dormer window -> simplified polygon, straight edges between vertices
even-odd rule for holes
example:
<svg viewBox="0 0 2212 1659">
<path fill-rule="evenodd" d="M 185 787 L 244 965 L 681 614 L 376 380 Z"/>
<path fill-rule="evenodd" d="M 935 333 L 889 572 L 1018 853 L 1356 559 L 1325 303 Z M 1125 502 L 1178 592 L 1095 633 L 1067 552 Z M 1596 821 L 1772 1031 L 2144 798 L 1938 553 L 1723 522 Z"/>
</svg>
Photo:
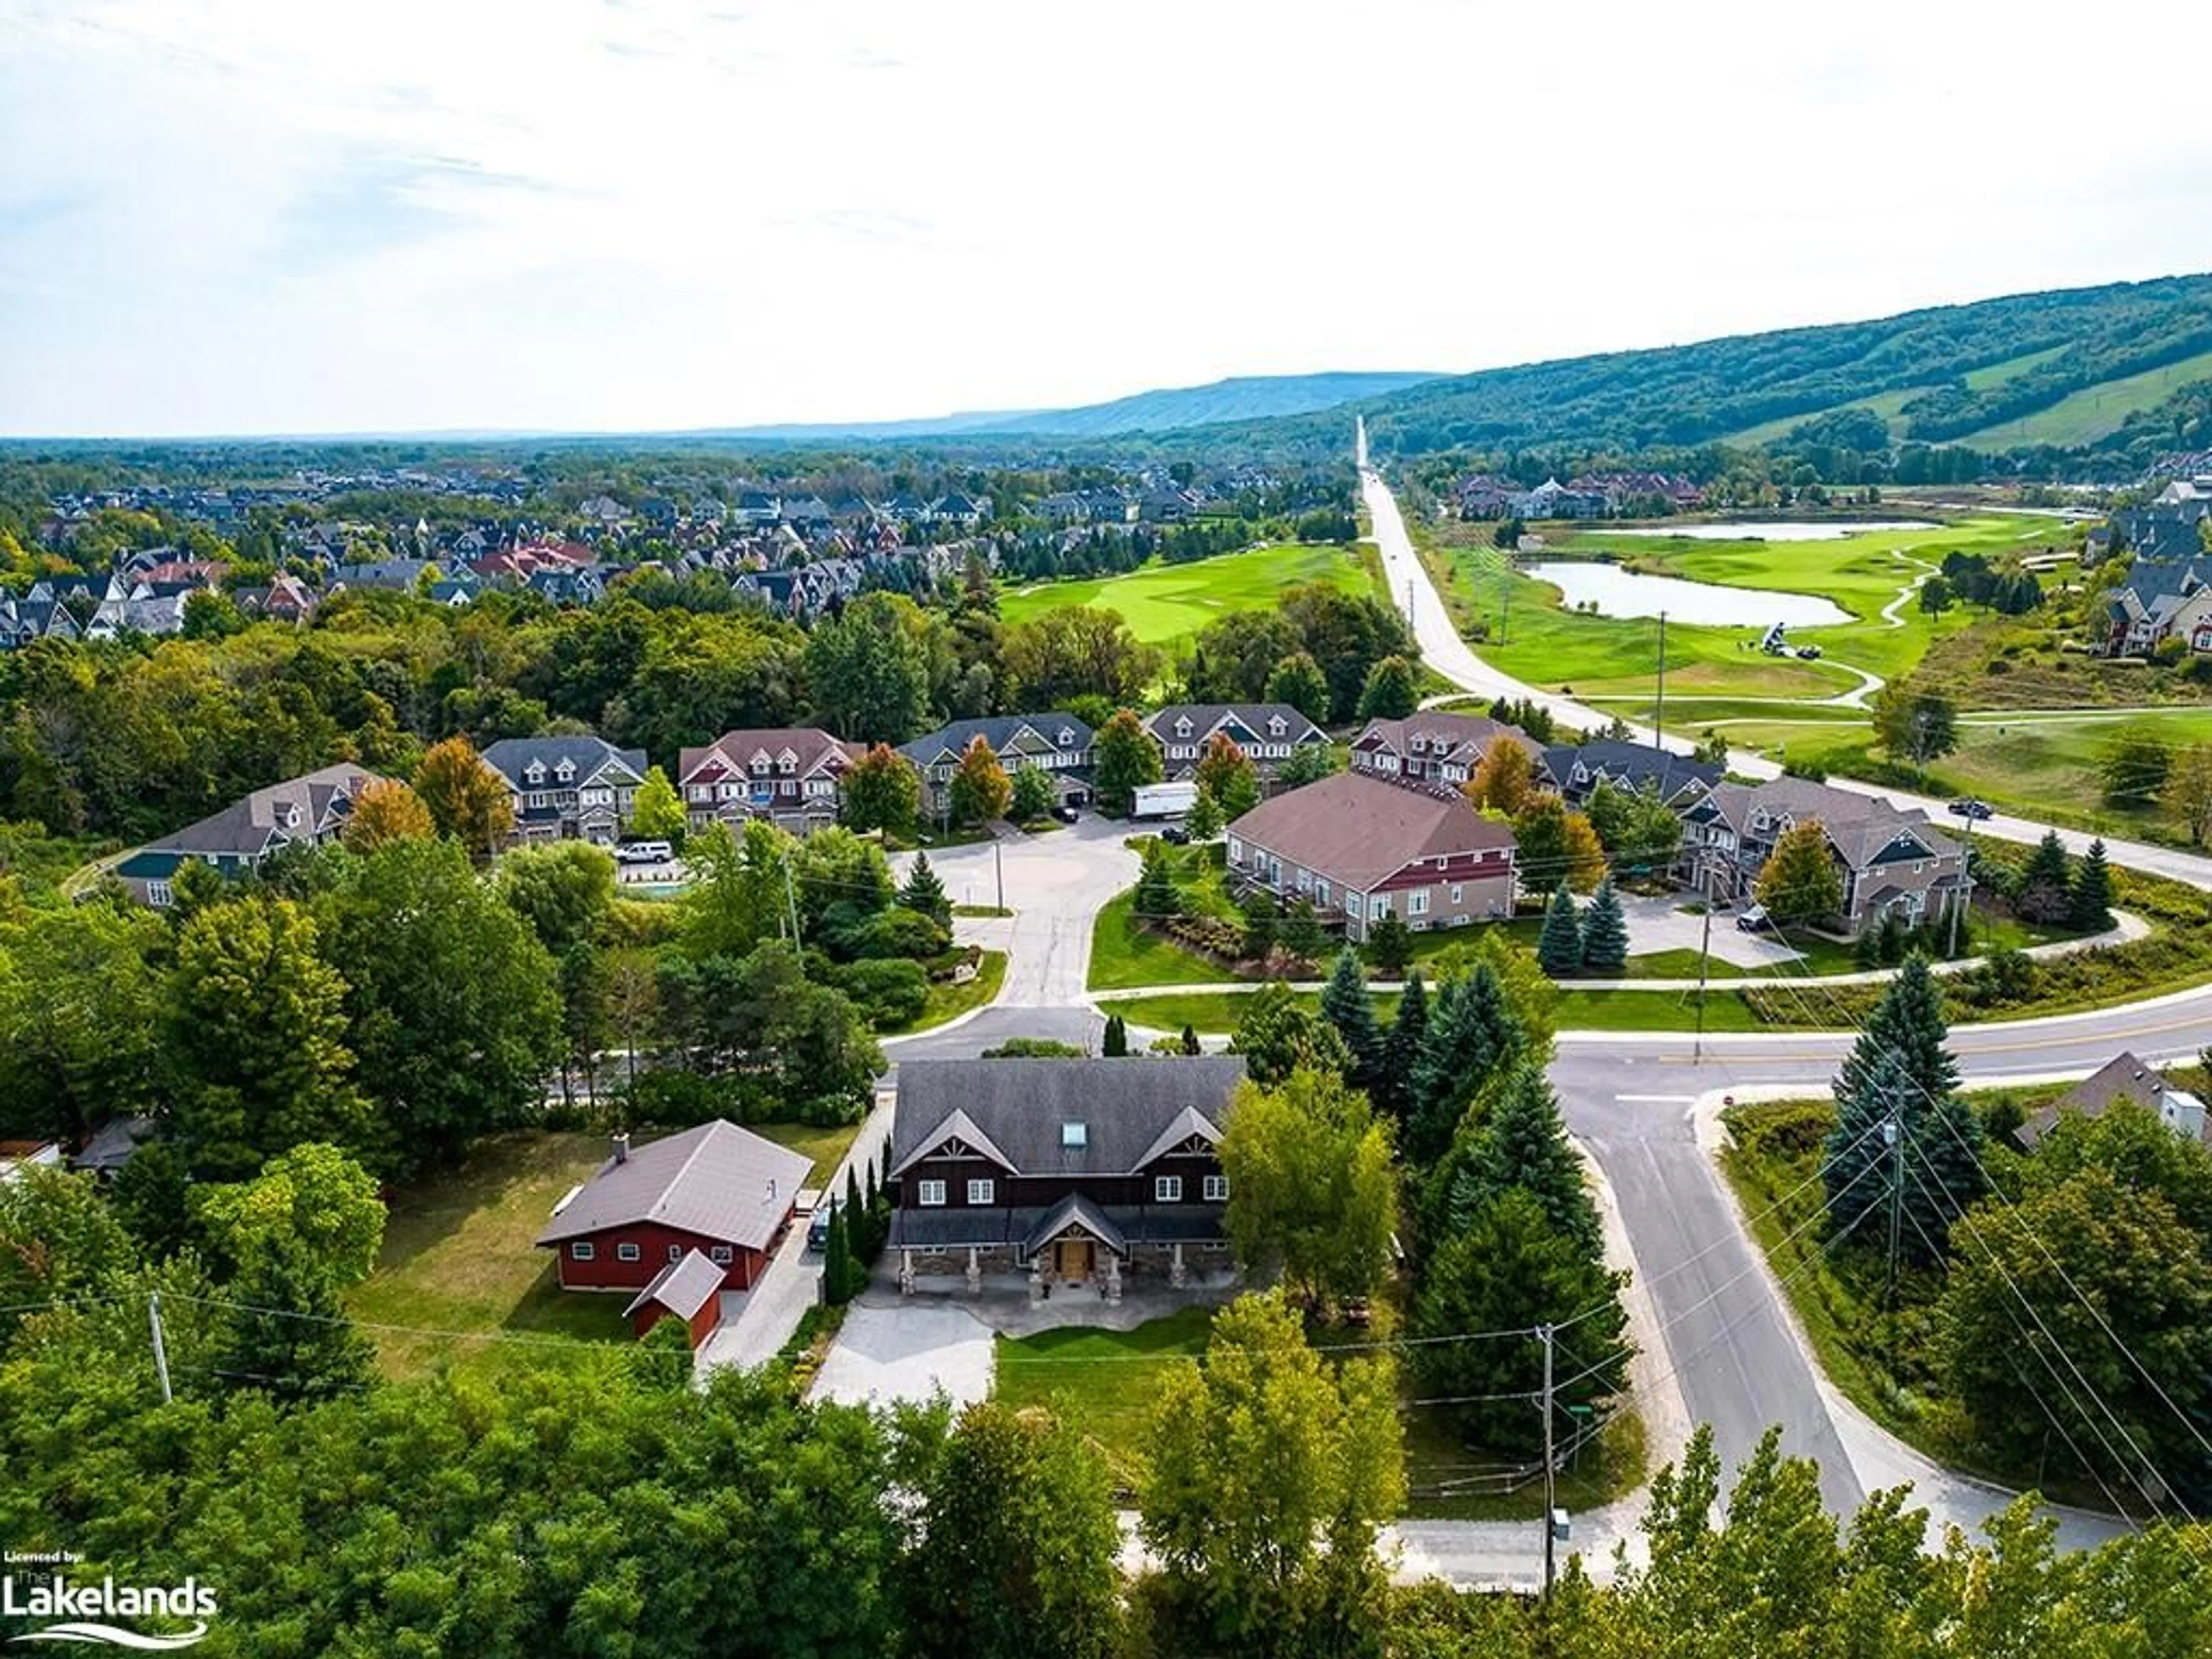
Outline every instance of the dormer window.
<svg viewBox="0 0 2212 1659">
<path fill-rule="evenodd" d="M 781 774 L 787 775 L 796 772 L 796 758 L 787 752 L 779 759 L 777 770 Z"/>
<path fill-rule="evenodd" d="M 526 777 L 528 782 L 532 785 L 542 783 L 545 775 L 545 769 L 541 762 L 532 761 L 526 769 Z"/>
<path fill-rule="evenodd" d="M 1185 716 L 1176 720 L 1175 730 L 1179 737 L 1188 737 L 1192 730 L 1192 722 Z"/>
<path fill-rule="evenodd" d="M 1081 1121 L 1064 1121 L 1060 1127 L 1060 1143 L 1064 1150 L 1083 1149 L 1087 1146 L 1087 1124 Z"/>
<path fill-rule="evenodd" d="M 1062 728 L 1058 734 L 1058 745 L 1063 749 L 1073 747 L 1076 740 L 1074 732 L 1070 728 Z"/>
<path fill-rule="evenodd" d="M 769 763 L 765 756 L 757 756 L 750 763 L 750 771 L 755 775 L 766 775 L 769 770 Z"/>
<path fill-rule="evenodd" d="M 556 778 L 564 784 L 573 781 L 575 770 L 573 763 L 564 759 L 556 769 Z"/>
<path fill-rule="evenodd" d="M 1425 752 L 1426 746 L 1425 738 L 1417 733 L 1411 738 L 1409 747 L 1414 752 L 1419 753 Z"/>
<path fill-rule="evenodd" d="M 1272 717 L 1268 723 L 1268 728 L 1271 734 L 1279 737 L 1284 735 L 1287 730 L 1287 723 L 1280 716 Z"/>
</svg>

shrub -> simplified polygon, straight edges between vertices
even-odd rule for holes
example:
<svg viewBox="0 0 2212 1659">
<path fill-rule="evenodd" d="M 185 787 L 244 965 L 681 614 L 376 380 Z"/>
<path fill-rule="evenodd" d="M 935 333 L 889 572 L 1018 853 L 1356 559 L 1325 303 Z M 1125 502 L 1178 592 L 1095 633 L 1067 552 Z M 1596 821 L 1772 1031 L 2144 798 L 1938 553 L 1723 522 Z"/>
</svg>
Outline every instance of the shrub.
<svg viewBox="0 0 2212 1659">
<path fill-rule="evenodd" d="M 921 963 L 907 958 L 862 959 L 837 970 L 832 981 L 851 999 L 877 1030 L 887 1030 L 908 1024 L 920 1016 L 927 1002 L 928 978 Z"/>
</svg>

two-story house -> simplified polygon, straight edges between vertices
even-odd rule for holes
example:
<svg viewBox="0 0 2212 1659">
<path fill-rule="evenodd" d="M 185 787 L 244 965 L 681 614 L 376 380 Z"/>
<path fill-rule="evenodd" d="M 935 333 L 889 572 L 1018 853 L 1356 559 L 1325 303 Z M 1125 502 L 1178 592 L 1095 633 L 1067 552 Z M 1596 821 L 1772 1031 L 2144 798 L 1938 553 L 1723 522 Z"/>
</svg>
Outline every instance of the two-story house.
<svg viewBox="0 0 2212 1659">
<path fill-rule="evenodd" d="M 1372 719 L 1351 745 L 1348 762 L 1352 771 L 1418 784 L 1441 784 L 1456 787 L 1469 780 L 1492 744 L 1502 739 L 1519 743 L 1540 764 L 1542 750 L 1519 728 L 1486 716 L 1425 710 L 1400 720 Z"/>
<path fill-rule="evenodd" d="M 617 842 L 631 820 L 635 794 L 647 769 L 643 750 L 620 750 L 595 736 L 501 738 L 483 750 L 482 760 L 509 787 L 514 812 L 514 839 L 518 842 L 580 839 L 605 846 Z"/>
<path fill-rule="evenodd" d="M 819 727 L 736 730 L 724 734 L 710 745 L 681 750 L 678 786 L 690 824 L 696 830 L 718 821 L 735 825 L 759 817 L 799 835 L 836 823 L 840 810 L 842 780 L 856 757 L 854 748 Z"/>
<path fill-rule="evenodd" d="M 1758 877 L 1783 834 L 1802 823 L 1819 823 L 1842 881 L 1843 905 L 1829 923 L 1850 938 L 1893 914 L 1907 926 L 1943 920 L 1953 905 L 1967 903 L 1971 890 L 1961 847 L 1934 827 L 1921 810 L 1902 811 L 1885 799 L 1801 779 L 1783 778 L 1753 785 L 1721 781 L 1681 811 L 1684 830 L 1674 875 L 1686 886 L 1719 904 L 1745 903 L 1754 898 Z"/>
<path fill-rule="evenodd" d="M 916 768 L 922 783 L 924 816 L 939 817 L 948 811 L 950 781 L 970 742 L 981 736 L 1010 776 L 1021 769 L 1037 769 L 1050 774 L 1062 804 L 1081 806 L 1090 800 L 1093 729 L 1075 716 L 1057 711 L 955 721 L 902 746 L 899 751 Z"/>
<path fill-rule="evenodd" d="M 289 847 L 319 845 L 337 838 L 350 817 L 355 799 L 368 784 L 383 781 L 379 775 L 351 763 L 342 763 L 256 791 L 216 813 L 132 851 L 115 866 L 112 872 L 138 901 L 162 908 L 173 902 L 172 882 L 179 868 L 189 860 L 200 860 L 222 874 L 235 878 Z"/>
<path fill-rule="evenodd" d="M 1252 761 L 1264 792 L 1273 790 L 1279 764 L 1297 750 L 1327 746 L 1328 736 L 1314 722 L 1287 703 L 1225 705 L 1177 704 L 1165 707 L 1146 719 L 1144 726 L 1163 750 L 1164 777 L 1171 782 L 1191 779 L 1212 737 L 1225 735 Z"/>
<path fill-rule="evenodd" d="M 1583 808 L 1601 782 L 1632 793 L 1649 787 L 1678 815 L 1721 781 L 1725 768 L 1645 744 L 1611 740 L 1595 740 L 1578 745 L 1557 745 L 1544 750 L 1542 770 L 1570 807 Z"/>
<path fill-rule="evenodd" d="M 888 1181 L 895 1207 L 889 1243 L 904 1291 L 919 1278 L 964 1273 L 970 1290 L 981 1290 L 983 1273 L 1028 1270 L 1032 1297 L 1078 1285 L 1117 1298 L 1123 1276 L 1139 1273 L 1182 1285 L 1192 1271 L 1225 1269 L 1230 1259 L 1223 1218 L 1230 1190 L 1216 1150 L 1245 1062 L 1238 1056 L 1220 1057 L 908 1060 L 900 1065 Z"/>
<path fill-rule="evenodd" d="M 1412 787 L 1365 772 L 1338 773 L 1265 801 L 1227 826 L 1226 868 L 1233 883 L 1265 888 L 1285 902 L 1307 899 L 1327 924 L 1342 921 L 1348 940 L 1364 940 L 1375 921 L 1394 914 L 1417 933 L 1513 915 L 1516 843 L 1510 828 L 1478 814 L 1455 787 Z"/>
</svg>

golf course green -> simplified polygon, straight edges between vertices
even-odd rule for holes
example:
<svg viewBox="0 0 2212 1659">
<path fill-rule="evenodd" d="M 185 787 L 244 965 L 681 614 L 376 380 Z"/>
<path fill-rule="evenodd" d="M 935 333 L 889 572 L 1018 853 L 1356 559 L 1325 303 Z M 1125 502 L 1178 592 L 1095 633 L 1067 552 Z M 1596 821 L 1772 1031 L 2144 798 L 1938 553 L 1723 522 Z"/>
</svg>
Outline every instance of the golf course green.
<svg viewBox="0 0 2212 1659">
<path fill-rule="evenodd" d="M 1371 592 L 1372 579 L 1358 549 L 1329 544 L 1292 544 L 1266 546 L 1180 564 L 1152 563 L 1121 576 L 1040 583 L 1001 592 L 1000 615 L 1012 626 L 1048 610 L 1073 605 L 1096 605 L 1121 613 L 1139 641 L 1161 645 L 1188 636 L 1224 614 L 1273 605 L 1283 587 L 1317 580 L 1331 582 L 1351 593 Z"/>
</svg>

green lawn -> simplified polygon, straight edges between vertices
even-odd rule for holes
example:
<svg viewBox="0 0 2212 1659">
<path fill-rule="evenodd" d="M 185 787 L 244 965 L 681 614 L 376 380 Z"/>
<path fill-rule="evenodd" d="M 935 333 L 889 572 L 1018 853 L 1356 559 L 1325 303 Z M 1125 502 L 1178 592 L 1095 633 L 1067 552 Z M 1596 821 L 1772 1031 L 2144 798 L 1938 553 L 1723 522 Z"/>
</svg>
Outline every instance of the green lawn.
<svg viewBox="0 0 2212 1659">
<path fill-rule="evenodd" d="M 745 1126 L 753 1133 L 814 1160 L 805 1182 L 818 1188 L 832 1179 L 859 1133 L 860 1124 L 818 1126 L 796 1122 L 755 1123 Z"/>
<path fill-rule="evenodd" d="M 1121 613 L 1138 640 L 1164 645 L 1192 635 L 1220 615 L 1273 605 L 1282 587 L 1296 583 L 1325 580 L 1353 594 L 1372 592 L 1372 579 L 1358 550 L 1350 547 L 1302 544 L 1267 546 L 1180 564 L 1152 563 L 1128 574 L 1108 578 L 1044 583 L 1001 592 L 1000 615 L 1009 627 L 1049 609 L 1091 604 Z"/>
<path fill-rule="evenodd" d="M 1146 986 L 1214 982 L 1230 976 L 1223 966 L 1158 934 L 1139 929 L 1132 920 L 1133 890 L 1119 894 L 1100 910 L 1094 930 L 1086 985 L 1091 990 L 1133 988 Z"/>
<path fill-rule="evenodd" d="M 985 950 L 981 956 L 976 977 L 963 984 L 932 981 L 922 1013 L 909 1024 L 878 1035 L 902 1035 L 927 1031 L 994 1000 L 1002 988 L 1007 967 L 1007 952 Z"/>
<path fill-rule="evenodd" d="M 1193 1306 L 1125 1332 L 1075 1327 L 1048 1330 L 1022 1339 L 997 1338 L 994 1392 L 997 1399 L 1016 1407 L 1048 1405 L 1098 1443 L 1122 1485 L 1133 1480 L 1164 1367 L 1203 1352 L 1210 1329 L 1212 1309 Z"/>
<path fill-rule="evenodd" d="M 2036 443 L 2067 447 L 2086 444 L 2118 428 L 2130 414 L 2157 405 L 2184 385 L 2212 377 L 2212 351 L 2166 366 L 2086 387 L 2040 410 L 1967 435 L 1954 441 L 1980 447 L 2002 448 Z"/>
<path fill-rule="evenodd" d="M 1848 409 L 1866 409 L 1876 414 L 1889 425 L 1893 439 L 1904 436 L 1904 404 L 1931 387 L 1915 387 L 1882 393 L 1823 410 L 1784 416 L 1729 435 L 1721 441 L 1735 445 L 1763 444 L 1784 436 L 1799 424 Z M 1962 378 L 1968 389 L 1979 392 L 2008 382 L 2069 349 L 2063 345 L 2029 353 L 1967 372 Z"/>
<path fill-rule="evenodd" d="M 1880 614 L 1920 568 L 1953 550 L 1993 554 L 2046 544 L 2057 533 L 2051 521 L 2017 514 L 1983 514 L 1932 530 L 1876 532 L 1832 543 L 1713 542 L 1589 531 L 1566 534 L 1547 550 L 1565 556 L 1605 552 L 1651 572 L 1704 582 L 1822 595 L 1852 614 L 1851 623 L 1805 632 L 1826 653 L 1820 662 L 1770 658 L 1744 648 L 1752 629 L 1671 623 L 1667 631 L 1670 726 L 1686 731 L 1723 715 L 1717 706 L 1671 702 L 1671 696 L 1802 701 L 1834 696 L 1858 684 L 1844 664 L 1894 678 L 1916 665 L 1934 640 L 1972 625 L 1963 607 L 1931 619 L 1910 603 L 1900 608 L 1901 627 L 1887 627 Z M 1462 630 L 1481 623 L 1490 638 L 1478 647 L 1486 660 L 1529 683 L 1588 696 L 1650 697 L 1659 659 L 1656 619 L 1615 619 L 1560 610 L 1557 589 L 1512 569 L 1475 525 L 1414 526 Z"/>
<path fill-rule="evenodd" d="M 556 1283 L 553 1255 L 532 1245 L 562 1194 L 590 1176 L 607 1156 L 607 1143 L 600 1136 L 519 1132 L 480 1141 L 458 1165 L 399 1189 L 392 1198 L 383 1246 L 372 1275 L 346 1295 L 347 1311 L 362 1322 L 438 1331 L 528 1336 L 530 1345 L 373 1330 L 384 1370 L 397 1379 L 421 1376 L 447 1364 L 462 1368 L 509 1363 L 542 1364 L 559 1353 L 547 1345 L 568 1340 L 578 1347 L 628 1340 L 621 1296 L 563 1292 Z"/>
<path fill-rule="evenodd" d="M 1694 993 L 1668 991 L 1591 991 L 1563 988 L 1555 1004 L 1559 1030 L 1691 1030 L 1694 1025 Z M 1225 1035 L 1234 1032 L 1246 992 L 1231 991 L 1164 994 L 1115 1000 L 1100 1006 L 1121 1015 L 1131 1024 L 1176 1033 L 1187 1024 L 1200 1034 Z M 1705 1030 L 1711 1032 L 1766 1030 L 1778 1028 L 1760 1021 L 1736 992 L 1712 992 L 1707 997 Z M 1371 998 L 1379 1018 L 1395 1018 L 1398 994 L 1383 991 Z M 1317 1009 L 1318 994 L 1303 993 L 1297 997 L 1302 1006 Z"/>
</svg>

